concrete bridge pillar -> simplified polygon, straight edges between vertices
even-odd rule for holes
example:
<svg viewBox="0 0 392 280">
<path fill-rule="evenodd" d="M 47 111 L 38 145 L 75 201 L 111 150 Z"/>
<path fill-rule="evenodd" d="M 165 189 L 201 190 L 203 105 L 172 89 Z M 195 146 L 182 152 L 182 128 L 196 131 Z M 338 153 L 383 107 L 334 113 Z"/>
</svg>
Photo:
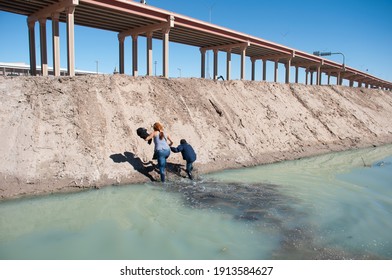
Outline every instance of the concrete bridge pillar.
<svg viewBox="0 0 392 280">
<path fill-rule="evenodd" d="M 138 35 L 132 35 L 132 72 L 134 77 L 137 77 L 138 75 Z"/>
<path fill-rule="evenodd" d="M 60 45 L 59 24 L 59 19 L 60 15 L 59 13 L 56 13 L 52 14 L 52 39 L 53 59 L 53 72 L 54 76 L 60 76 Z"/>
<path fill-rule="evenodd" d="M 340 72 L 337 72 L 337 79 L 336 83 L 337 85 L 341 85 L 341 76 Z"/>
<path fill-rule="evenodd" d="M 152 76 L 153 74 L 152 68 L 153 60 L 152 40 L 152 38 L 153 33 L 149 32 L 146 34 L 147 40 L 147 54 L 146 52 L 147 58 L 147 74 L 148 76 Z"/>
<path fill-rule="evenodd" d="M 263 73 L 262 80 L 265 81 L 266 81 L 267 64 L 267 60 L 263 60 Z"/>
<path fill-rule="evenodd" d="M 35 35 L 34 27 L 36 21 L 39 21 L 40 32 L 41 71 L 43 76 L 48 76 L 47 45 L 46 22 L 47 18 L 52 18 L 52 34 L 53 56 L 53 71 L 55 76 L 60 76 L 60 53 L 59 30 L 59 22 L 60 12 L 64 12 L 66 20 L 67 50 L 67 64 L 68 76 L 75 76 L 75 61 L 74 38 L 74 15 L 75 7 L 79 4 L 78 0 L 70 0 L 66 1 L 59 1 L 40 10 L 28 16 L 27 20 L 29 32 L 30 67 L 31 76 L 37 74 L 36 64 Z"/>
<path fill-rule="evenodd" d="M 29 46 L 30 58 L 30 73 L 33 77 L 34 76 L 37 74 L 36 63 L 36 58 L 35 39 L 35 21 L 28 21 Z"/>
<path fill-rule="evenodd" d="M 318 65 L 317 68 L 316 75 L 317 75 L 316 79 L 316 83 L 317 85 L 321 85 L 321 65 Z"/>
<path fill-rule="evenodd" d="M 214 49 L 213 52 L 214 55 L 213 60 L 213 79 L 216 80 L 218 75 L 218 54 L 219 50 L 218 49 Z"/>
<path fill-rule="evenodd" d="M 169 77 L 169 37 L 170 27 L 166 28 L 164 28 L 162 29 L 163 39 L 163 49 L 162 47 L 163 53 L 162 57 L 163 59 L 163 75 L 166 79 L 167 78 Z"/>
<path fill-rule="evenodd" d="M 298 83 L 299 69 L 299 67 L 297 66 L 295 66 L 295 83 Z"/>
<path fill-rule="evenodd" d="M 124 59 L 125 61 L 124 54 L 124 45 L 125 37 L 120 35 L 118 35 L 119 45 L 119 72 L 120 74 L 124 74 Z"/>
<path fill-rule="evenodd" d="M 227 52 L 226 70 L 226 80 L 230 80 L 231 78 L 231 65 L 232 61 L 231 54 L 231 49 L 228 49 Z"/>
<path fill-rule="evenodd" d="M 255 67 L 256 61 L 255 59 L 251 59 L 251 80 L 254 81 L 255 79 Z"/>
<path fill-rule="evenodd" d="M 307 67 L 305 70 L 305 85 L 308 85 L 308 81 L 309 83 L 308 78 L 309 74 L 309 70 Z"/>
<path fill-rule="evenodd" d="M 205 70 L 206 64 L 206 50 L 201 48 L 200 47 L 201 59 L 201 78 L 205 78 L 206 76 Z"/>
<path fill-rule="evenodd" d="M 67 66 L 68 76 L 75 76 L 75 59 L 74 38 L 74 14 L 75 8 L 76 7 L 72 6 L 66 9 L 66 13 L 67 33 L 67 60 L 68 64 Z"/>
<path fill-rule="evenodd" d="M 278 80 L 278 60 L 275 60 L 274 65 L 274 82 L 277 82 Z"/>
<path fill-rule="evenodd" d="M 245 78 L 245 67 L 246 61 L 245 63 L 246 53 L 246 48 L 248 47 L 241 47 L 241 75 L 241 80 L 244 80 Z"/>
<path fill-rule="evenodd" d="M 285 68 L 286 71 L 285 76 L 285 83 L 287 83 L 287 85 L 290 81 L 289 82 L 290 78 L 290 71 L 291 63 L 291 59 L 287 59 L 285 66 L 286 70 Z"/>
<path fill-rule="evenodd" d="M 314 74 L 313 76 L 314 71 L 310 71 L 310 85 L 313 85 L 313 78 Z"/>
<path fill-rule="evenodd" d="M 41 59 L 41 72 L 42 76 L 48 76 L 48 72 L 47 53 L 47 43 L 46 34 L 47 36 L 46 29 L 46 18 L 41 18 L 43 19 L 39 19 L 40 33 L 40 43 L 41 49 L 40 47 Z"/>
</svg>

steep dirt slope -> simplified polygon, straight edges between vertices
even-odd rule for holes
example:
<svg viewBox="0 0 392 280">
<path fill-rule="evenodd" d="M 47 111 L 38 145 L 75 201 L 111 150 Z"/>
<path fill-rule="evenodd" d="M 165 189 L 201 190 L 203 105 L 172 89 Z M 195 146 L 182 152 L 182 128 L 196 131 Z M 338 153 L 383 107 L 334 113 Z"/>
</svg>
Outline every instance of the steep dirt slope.
<svg viewBox="0 0 392 280">
<path fill-rule="evenodd" d="M 152 123 L 160 121 L 178 146 L 180 138 L 186 138 L 195 148 L 198 154 L 197 168 L 200 173 L 291 159 L 328 152 L 388 143 L 392 143 L 392 92 L 380 90 L 334 86 L 312 86 L 244 81 L 214 81 L 202 79 L 168 79 L 153 77 L 143 77 L 135 78 L 123 75 L 101 75 L 77 77 L 0 77 L 0 197 L 7 198 L 32 194 L 65 191 L 81 188 L 144 181 L 158 176 L 149 163 L 153 152 L 153 145 L 149 145 L 136 135 L 136 128 L 143 126 L 151 130 Z M 172 167 L 184 162 L 179 154 L 172 154 L 169 160 Z"/>
</svg>

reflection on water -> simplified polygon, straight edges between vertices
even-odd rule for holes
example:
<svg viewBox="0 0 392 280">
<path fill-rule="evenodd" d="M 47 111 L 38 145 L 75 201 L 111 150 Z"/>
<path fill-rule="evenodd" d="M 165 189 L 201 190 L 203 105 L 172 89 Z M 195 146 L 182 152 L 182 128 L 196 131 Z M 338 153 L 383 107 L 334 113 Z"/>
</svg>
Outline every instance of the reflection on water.
<svg viewBox="0 0 392 280">
<path fill-rule="evenodd" d="M 172 182 L 163 186 L 159 183 L 106 188 L 79 193 L 0 202 L 0 259 L 349 259 L 392 259 L 392 221 L 392 145 L 382 147 L 326 155 L 318 157 L 211 174 L 193 182 L 183 179 L 172 178 Z"/>
</svg>

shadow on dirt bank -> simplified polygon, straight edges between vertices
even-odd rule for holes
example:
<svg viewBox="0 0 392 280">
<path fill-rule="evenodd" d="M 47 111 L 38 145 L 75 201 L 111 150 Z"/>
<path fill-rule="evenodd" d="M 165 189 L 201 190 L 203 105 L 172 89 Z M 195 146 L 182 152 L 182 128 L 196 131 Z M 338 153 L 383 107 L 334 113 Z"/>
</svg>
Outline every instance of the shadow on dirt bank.
<svg viewBox="0 0 392 280">
<path fill-rule="evenodd" d="M 126 151 L 124 154 L 119 153 L 110 155 L 110 158 L 116 163 L 123 163 L 128 162 L 134 169 L 148 178 L 152 181 L 158 181 L 153 175 L 155 171 L 158 177 L 159 173 L 157 164 L 154 164 L 153 161 L 144 162 L 138 157 L 134 153 Z M 183 165 L 167 162 L 166 172 L 174 174 L 180 177 L 186 177 L 181 175 L 181 171 L 184 170 Z"/>
</svg>

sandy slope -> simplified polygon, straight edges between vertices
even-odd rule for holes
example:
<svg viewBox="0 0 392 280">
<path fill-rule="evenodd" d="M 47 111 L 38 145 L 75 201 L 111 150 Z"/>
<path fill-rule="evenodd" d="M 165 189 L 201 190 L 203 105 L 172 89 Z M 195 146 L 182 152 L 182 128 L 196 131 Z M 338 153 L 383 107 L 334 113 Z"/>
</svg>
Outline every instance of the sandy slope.
<svg viewBox="0 0 392 280">
<path fill-rule="evenodd" d="M 123 75 L 64 77 L 0 77 L 0 195 L 2 199 L 34 194 L 76 190 L 80 188 L 145 181 L 159 177 L 149 162 L 154 149 L 135 134 L 137 127 L 144 126 L 150 130 L 154 121 L 161 121 L 177 145 L 181 138 L 186 138 L 194 147 L 198 154 L 197 168 L 200 173 L 291 159 L 333 151 L 383 144 L 392 142 L 392 92 L 372 89 L 331 86 L 312 86 L 243 81 L 215 81 L 200 79 L 168 79 L 152 77 L 135 78 Z M 172 154 L 169 159 L 171 169 L 183 163 L 180 154 Z M 169 180 L 178 176 L 169 173 Z"/>
</svg>

